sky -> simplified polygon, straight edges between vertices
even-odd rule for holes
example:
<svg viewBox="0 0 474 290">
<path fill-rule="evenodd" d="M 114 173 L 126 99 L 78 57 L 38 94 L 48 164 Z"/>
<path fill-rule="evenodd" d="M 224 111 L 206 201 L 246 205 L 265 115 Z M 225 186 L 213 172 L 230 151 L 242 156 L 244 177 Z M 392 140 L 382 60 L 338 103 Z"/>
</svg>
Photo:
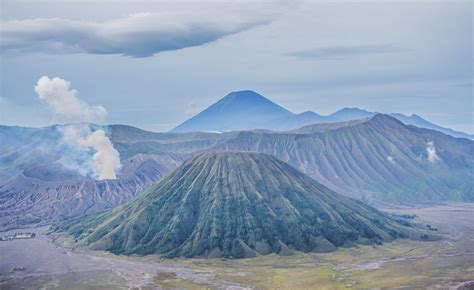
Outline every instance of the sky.
<svg viewBox="0 0 474 290">
<path fill-rule="evenodd" d="M 166 131 L 233 91 L 252 89 L 296 113 L 311 110 L 321 114 L 328 114 L 345 107 L 355 107 L 383 113 L 397 112 L 409 115 L 415 113 L 439 125 L 474 134 L 473 53 L 473 1 L 441 1 L 169 1 L 45 1 L 1 0 L 0 48 L 0 124 L 36 127 L 78 121 L 91 121 L 66 114 L 80 110 L 100 111 L 102 122 L 127 124 L 154 131 Z M 59 107 L 65 104 L 53 99 L 60 91 L 73 101 L 76 107 Z"/>
</svg>

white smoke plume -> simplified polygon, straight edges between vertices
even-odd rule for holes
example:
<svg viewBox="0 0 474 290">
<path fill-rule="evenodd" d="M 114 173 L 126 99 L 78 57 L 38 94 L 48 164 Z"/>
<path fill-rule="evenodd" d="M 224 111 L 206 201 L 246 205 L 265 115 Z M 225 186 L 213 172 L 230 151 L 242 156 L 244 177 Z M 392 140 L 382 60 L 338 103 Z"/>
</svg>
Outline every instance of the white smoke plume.
<svg viewBox="0 0 474 290">
<path fill-rule="evenodd" d="M 431 141 L 426 143 L 428 144 L 427 145 L 426 149 L 428 160 L 431 163 L 435 163 L 439 161 L 440 159 L 436 152 L 436 149 L 433 142 Z"/>
<path fill-rule="evenodd" d="M 62 153 L 62 157 L 59 161 L 60 164 L 67 169 L 77 172 L 83 176 L 90 176 L 97 179 L 99 175 L 94 170 L 93 162 L 89 148 L 85 147 L 80 144 L 80 140 L 83 140 L 92 133 L 88 124 L 83 123 L 81 124 L 71 124 L 58 127 L 58 130 L 62 136 L 60 147 Z"/>
<path fill-rule="evenodd" d="M 63 158 L 59 161 L 67 168 L 76 171 L 85 176 L 91 176 L 98 180 L 109 179 L 115 179 L 121 166 L 119 153 L 115 148 L 103 129 L 99 129 L 91 130 L 92 126 L 88 124 L 73 124 L 64 126 L 59 129 L 63 136 L 62 142 L 65 147 Z M 78 92 L 70 88 L 70 82 L 56 77 L 51 79 L 47 76 L 43 76 L 38 80 L 37 84 L 34 88 L 40 99 L 46 102 L 56 115 L 72 122 L 96 122 L 101 123 L 105 121 L 107 113 L 106 109 L 101 106 L 92 106 L 77 97 Z"/>
<path fill-rule="evenodd" d="M 47 76 L 43 76 L 38 80 L 34 89 L 41 100 L 47 103 L 54 113 L 64 118 L 69 121 L 78 122 L 97 122 L 101 123 L 105 121 L 107 113 L 106 109 L 101 106 L 92 106 L 77 97 L 78 92 L 70 88 L 70 82 L 57 77 L 51 79 Z"/>
<path fill-rule="evenodd" d="M 118 151 L 114 148 L 112 143 L 103 130 L 100 129 L 95 131 L 91 134 L 85 139 L 78 141 L 83 146 L 93 148 L 95 152 L 92 158 L 94 168 L 93 169 L 99 180 L 108 179 L 116 179 L 116 173 L 120 167 L 120 157 Z"/>
<path fill-rule="evenodd" d="M 395 161 L 393 157 L 389 155 L 386 157 L 386 158 L 389 163 L 395 164 Z"/>
</svg>

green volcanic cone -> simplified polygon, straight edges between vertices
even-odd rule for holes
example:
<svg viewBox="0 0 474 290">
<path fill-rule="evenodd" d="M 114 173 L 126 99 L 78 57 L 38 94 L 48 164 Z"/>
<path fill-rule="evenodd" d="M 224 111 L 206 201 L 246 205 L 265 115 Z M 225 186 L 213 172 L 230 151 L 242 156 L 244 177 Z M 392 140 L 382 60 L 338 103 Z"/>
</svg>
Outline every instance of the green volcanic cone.
<svg viewBox="0 0 474 290">
<path fill-rule="evenodd" d="M 213 257 L 217 256 L 239 258 L 271 253 L 288 254 L 295 250 L 306 252 L 326 252 L 341 246 L 348 246 L 358 243 L 368 244 L 389 241 L 399 237 L 408 237 L 413 230 L 369 206 L 338 194 L 320 184 L 284 162 L 265 154 L 234 152 L 201 154 L 187 161 L 172 173 L 130 202 L 109 212 L 87 216 L 64 223 L 56 229 L 75 236 L 79 246 L 125 254 L 148 254 L 157 253 L 167 257 Z"/>
</svg>

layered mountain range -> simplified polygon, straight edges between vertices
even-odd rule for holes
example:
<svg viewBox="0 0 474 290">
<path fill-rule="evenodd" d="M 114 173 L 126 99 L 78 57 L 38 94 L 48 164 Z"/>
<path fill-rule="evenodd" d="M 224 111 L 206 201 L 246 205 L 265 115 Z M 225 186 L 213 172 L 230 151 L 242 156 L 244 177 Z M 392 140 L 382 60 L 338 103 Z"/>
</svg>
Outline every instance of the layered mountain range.
<svg viewBox="0 0 474 290">
<path fill-rule="evenodd" d="M 56 231 L 69 233 L 75 237 L 76 245 L 121 254 L 159 254 L 165 257 L 217 257 L 240 258 L 272 253 L 289 254 L 294 250 L 306 252 L 325 252 L 333 250 L 340 246 L 350 246 L 356 243 L 372 244 L 410 236 L 420 238 L 420 234 L 405 221 L 398 221 L 361 202 L 339 195 L 283 162 L 266 154 L 221 152 L 200 154 L 186 161 L 172 173 L 130 202 L 113 210 L 98 214 L 93 214 L 66 222 L 57 227 Z"/>
<path fill-rule="evenodd" d="M 240 132 L 232 138 L 212 148 L 211 150 L 223 151 L 251 151 L 271 154 L 289 163 L 323 184 L 343 194 L 370 201 L 399 202 L 435 202 L 451 200 L 464 201 L 474 201 L 473 175 L 474 157 L 474 142 L 467 139 L 457 139 L 435 131 L 408 126 L 389 116 L 380 114 L 368 119 L 320 126 L 316 125 L 301 128 L 294 133 L 281 133 L 254 131 Z"/>
<path fill-rule="evenodd" d="M 187 156 L 203 151 L 245 151 L 267 153 L 287 162 L 326 186 L 341 193 L 368 201 L 401 202 L 411 202 L 474 201 L 473 177 L 474 155 L 474 142 L 468 139 L 454 138 L 436 131 L 407 125 L 388 115 L 379 114 L 372 117 L 351 121 L 311 125 L 287 132 L 278 132 L 259 130 L 219 133 L 199 133 L 171 134 L 165 142 L 162 135 L 156 140 L 150 135 L 149 139 L 142 138 L 136 142 L 120 143 L 121 150 L 125 152 L 137 149 L 136 144 L 147 153 L 155 152 L 156 148 L 160 148 L 160 152 L 168 154 L 176 151 Z M 182 150 L 188 148 L 193 150 Z"/>
<path fill-rule="evenodd" d="M 341 122 L 376 116 L 377 112 L 371 112 L 357 108 L 345 108 L 326 116 L 321 115 L 311 111 L 296 114 L 271 101 L 263 96 L 253 91 L 246 90 L 242 91 L 232 92 L 193 117 L 187 120 L 172 130 L 172 132 L 213 131 L 223 132 L 256 129 L 264 129 L 282 131 L 296 129 L 303 126 L 313 124 Z M 434 124 L 415 114 L 409 116 L 398 113 L 393 113 L 388 114 L 406 124 L 439 131 L 455 137 L 474 139 L 474 135 L 457 131 Z"/>
<path fill-rule="evenodd" d="M 76 160 L 76 164 L 71 164 L 79 153 L 64 142 L 63 130 L 66 126 L 55 125 L 43 128 L 28 128 L 0 126 L 0 230 L 35 225 L 43 225 L 90 212 L 100 211 L 122 204 L 150 186 L 155 181 L 175 169 L 183 160 L 183 156 L 174 154 L 146 154 L 138 153 L 128 157 L 124 156 L 121 163 L 121 169 L 116 179 L 96 180 L 91 176 L 82 174 L 83 168 L 76 167 L 86 167 L 82 159 Z M 91 129 L 108 128 L 90 125 Z"/>
<path fill-rule="evenodd" d="M 117 174 L 117 179 L 97 180 L 83 172 L 84 160 L 70 164 L 79 154 L 64 141 L 64 125 L 58 125 L 42 128 L 29 128 L 0 126 L 0 228 L 8 228 L 34 224 L 45 224 L 85 213 L 100 211 L 123 204 L 176 168 L 184 161 L 204 152 L 229 151 L 242 151 L 266 153 L 288 163 L 330 189 L 347 196 L 360 199 L 370 203 L 433 203 L 449 201 L 474 202 L 474 142 L 466 138 L 455 138 L 437 131 L 405 124 L 393 116 L 380 114 L 366 116 L 367 112 L 348 116 L 340 122 L 313 124 L 286 131 L 256 130 L 222 132 L 155 133 L 124 125 L 99 126 L 91 124 L 79 124 L 93 130 L 102 129 L 120 155 L 121 167 Z M 278 107 L 276 118 L 291 118 L 292 113 Z M 256 112 L 268 112 L 260 108 L 246 116 L 250 125 Z M 223 103 L 227 109 L 240 96 L 234 94 L 233 98 Z M 254 98 L 256 93 L 248 92 L 246 98 Z M 264 101 L 261 105 L 266 107 L 270 101 Z M 219 105 L 210 112 L 219 111 Z M 233 115 L 227 111 L 230 120 Z M 229 124 L 240 125 L 237 121 Z M 364 118 L 351 120 L 356 117 Z"/>
<path fill-rule="evenodd" d="M 63 168 L 52 169 L 49 165 L 21 172 L 12 177 L 0 181 L 0 229 L 19 228 L 34 225 L 38 226 L 48 224 L 86 213 L 100 211 L 117 206 L 126 202 L 147 188 L 154 182 L 164 176 L 181 163 L 182 159 L 176 160 L 171 156 L 158 156 L 138 154 L 123 162 L 123 173 L 116 180 L 102 180 L 98 181 L 91 178 L 77 176 L 77 174 L 67 175 L 68 171 Z"/>
</svg>

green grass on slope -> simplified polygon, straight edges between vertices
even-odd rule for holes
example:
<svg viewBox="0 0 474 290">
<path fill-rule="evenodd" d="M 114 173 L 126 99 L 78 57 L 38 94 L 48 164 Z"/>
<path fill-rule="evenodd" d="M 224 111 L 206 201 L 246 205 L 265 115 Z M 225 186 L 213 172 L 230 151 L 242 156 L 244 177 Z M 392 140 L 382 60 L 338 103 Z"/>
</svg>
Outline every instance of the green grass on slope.
<svg viewBox="0 0 474 290">
<path fill-rule="evenodd" d="M 165 257 L 217 257 L 242 258 L 271 253 L 290 254 L 294 251 L 313 252 L 331 251 L 338 247 L 359 244 L 379 244 L 385 241 L 417 235 L 417 231 L 411 228 L 407 221 L 403 224 L 367 205 L 340 195 L 321 185 L 287 164 L 269 155 L 250 153 L 211 153 L 200 155 L 189 160 L 168 176 L 129 203 L 111 211 L 74 220 L 63 224 L 57 230 L 74 235 L 79 245 L 122 254 L 145 254 L 158 253 Z"/>
</svg>

